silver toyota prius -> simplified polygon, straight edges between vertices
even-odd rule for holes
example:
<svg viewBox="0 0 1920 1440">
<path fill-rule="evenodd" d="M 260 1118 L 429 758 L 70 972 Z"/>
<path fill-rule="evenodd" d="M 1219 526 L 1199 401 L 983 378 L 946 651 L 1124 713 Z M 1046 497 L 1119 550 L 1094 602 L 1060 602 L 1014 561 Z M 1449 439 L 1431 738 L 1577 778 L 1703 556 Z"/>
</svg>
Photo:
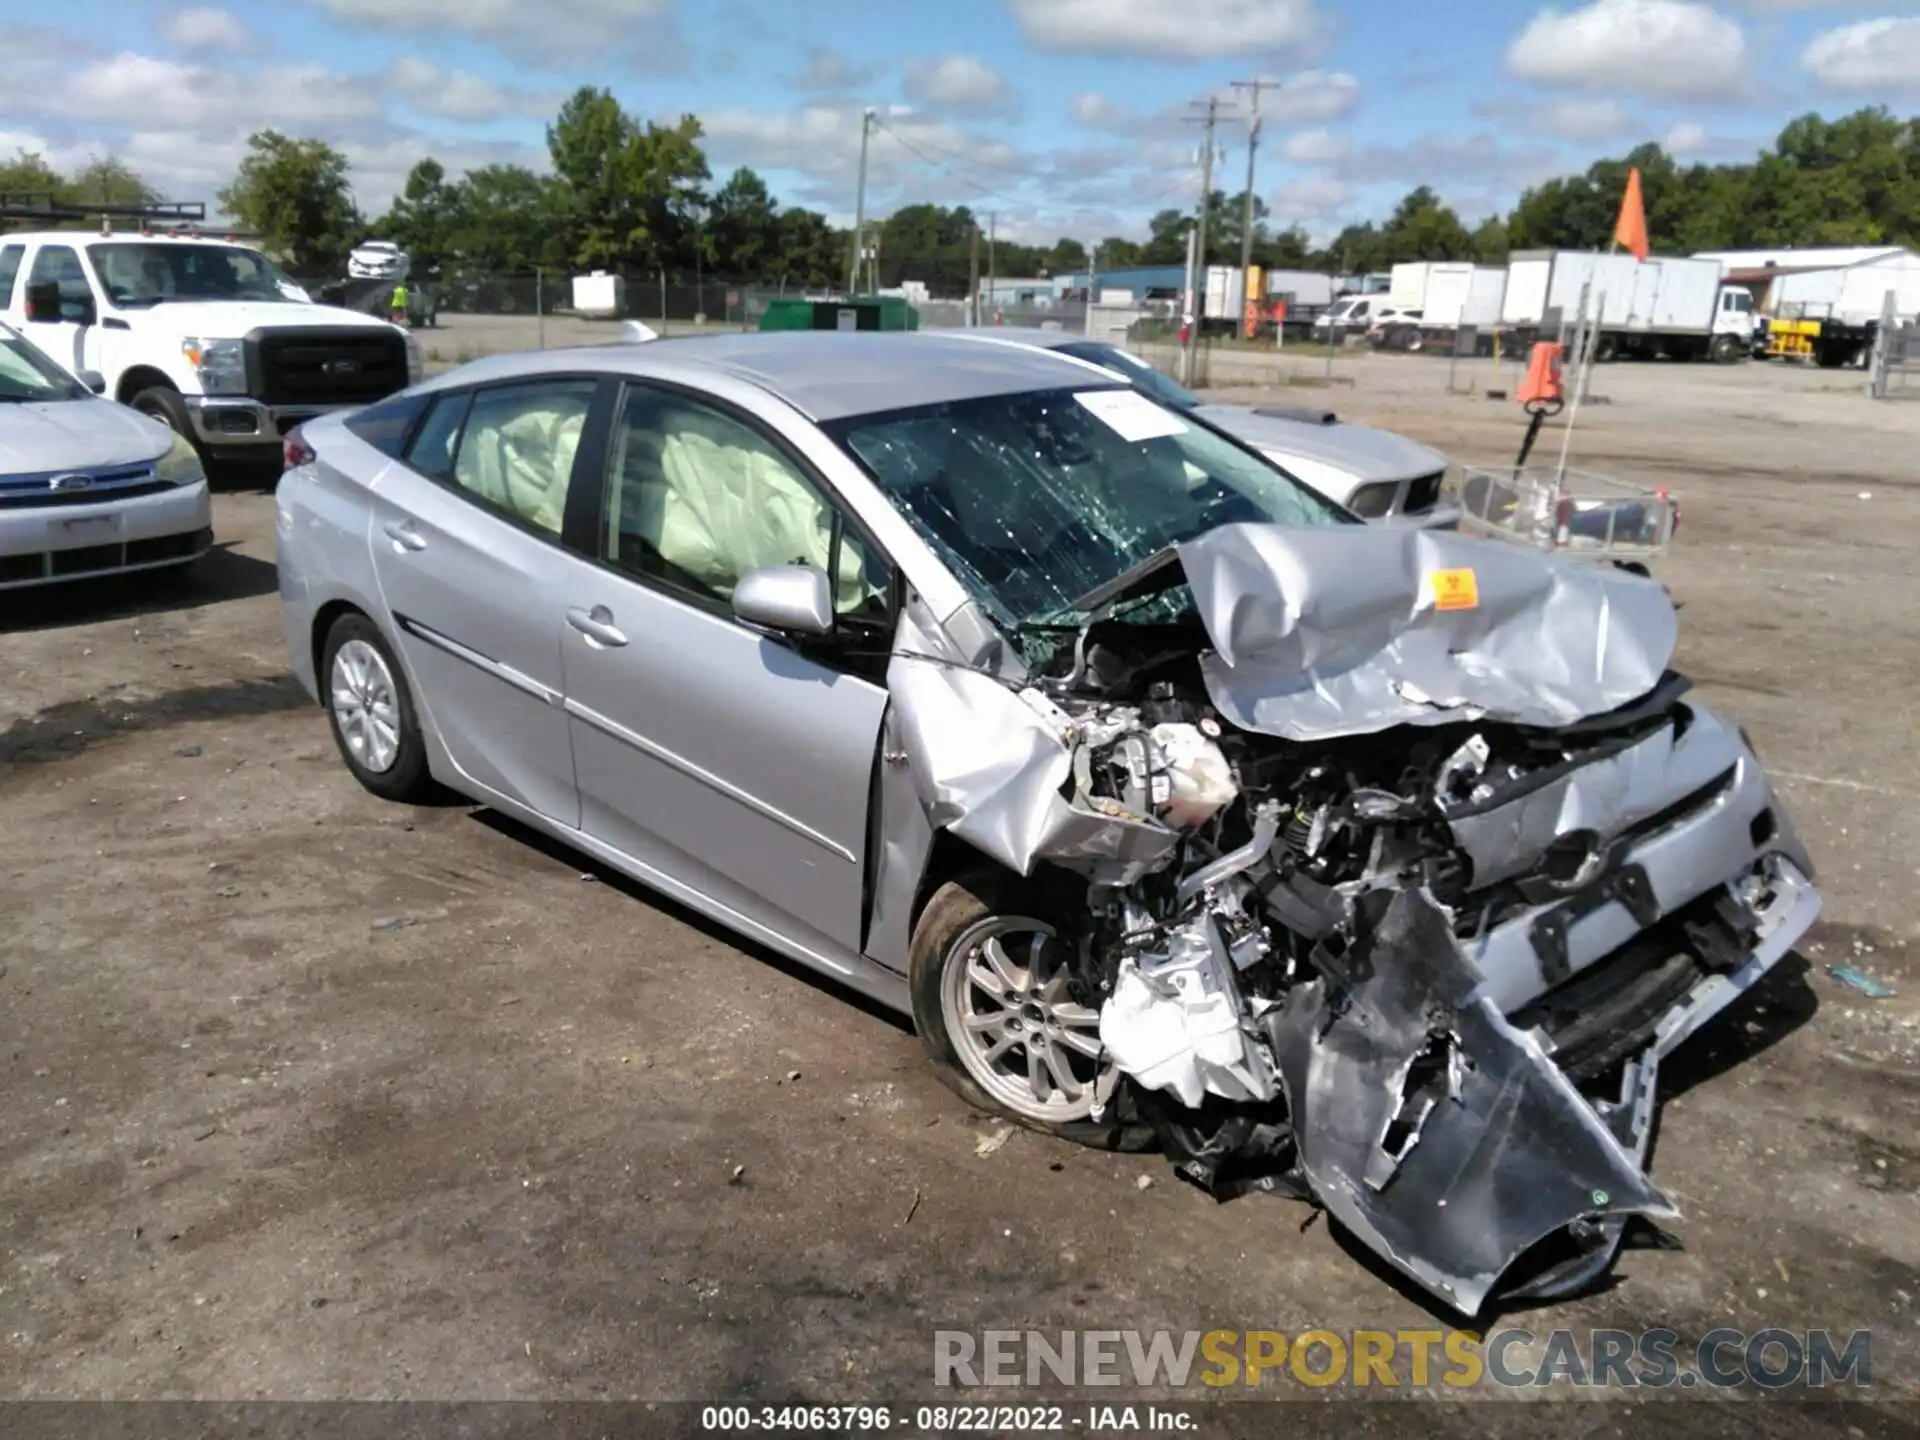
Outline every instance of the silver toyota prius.
<svg viewBox="0 0 1920 1440">
<path fill-rule="evenodd" d="M 1185 1179 L 1219 1197 L 1266 1189 L 1316 1202 L 1414 1282 L 1468 1315 L 1492 1294 L 1565 1295 L 1608 1268 L 1630 1216 L 1675 1213 L 1647 1171 L 1660 1063 L 1783 958 L 1819 912 L 1811 862 L 1742 732 L 1697 703 L 1674 671 L 1675 609 L 1652 581 L 1455 533 L 1363 525 L 1224 432 L 1069 356 L 929 335 L 803 333 L 712 337 L 490 358 L 290 436 L 278 498 L 279 575 L 292 668 L 327 711 L 344 764 L 374 794 L 401 801 L 441 784 L 509 815 L 909 1015 L 941 1077 L 972 1104 L 1094 1146 L 1161 1149 Z"/>
</svg>

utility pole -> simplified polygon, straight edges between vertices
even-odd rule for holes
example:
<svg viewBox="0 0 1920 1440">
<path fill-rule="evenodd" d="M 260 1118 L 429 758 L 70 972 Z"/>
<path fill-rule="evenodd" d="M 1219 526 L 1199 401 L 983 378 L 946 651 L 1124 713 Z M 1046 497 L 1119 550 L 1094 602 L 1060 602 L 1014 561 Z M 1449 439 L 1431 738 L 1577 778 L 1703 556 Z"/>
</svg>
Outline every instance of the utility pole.
<svg viewBox="0 0 1920 1440">
<path fill-rule="evenodd" d="M 864 238 L 865 212 L 865 195 L 867 179 L 869 143 L 876 117 L 876 109 L 868 107 L 863 111 L 861 141 L 852 246 L 848 274 L 848 288 L 850 296 L 858 294 L 860 268 Z"/>
<path fill-rule="evenodd" d="M 996 269 L 995 260 L 995 239 L 997 220 L 997 212 L 989 210 L 988 245 L 988 273 L 987 296 L 989 304 L 996 303 L 995 290 Z"/>
<path fill-rule="evenodd" d="M 1260 136 L 1259 96 L 1269 82 L 1256 78 L 1249 81 L 1232 81 L 1233 88 L 1248 90 L 1250 97 L 1250 113 L 1248 128 L 1247 172 L 1244 202 L 1241 265 L 1243 284 L 1243 309 L 1263 298 L 1246 293 L 1244 288 L 1251 278 L 1253 236 L 1255 224 L 1255 180 L 1256 154 Z"/>
<path fill-rule="evenodd" d="M 972 326 L 977 329 L 981 324 L 979 253 L 980 229 L 976 220 L 971 223 L 969 269 L 969 319 Z"/>
<path fill-rule="evenodd" d="M 1211 201 L 1215 135 L 1219 114 L 1219 103 L 1216 97 L 1210 97 L 1205 103 L 1205 117 L 1187 117 L 1204 125 L 1201 159 L 1202 170 L 1200 204 L 1194 235 L 1193 288 L 1193 313 L 1188 329 L 1184 355 L 1184 382 L 1192 385 L 1195 369 L 1198 338 L 1205 306 L 1206 230 Z"/>
<path fill-rule="evenodd" d="M 1099 247 L 1097 239 L 1090 248 L 1088 277 L 1086 295 L 1085 323 L 1082 334 L 1091 335 L 1094 306 L 1098 292 L 1097 285 Z"/>
</svg>

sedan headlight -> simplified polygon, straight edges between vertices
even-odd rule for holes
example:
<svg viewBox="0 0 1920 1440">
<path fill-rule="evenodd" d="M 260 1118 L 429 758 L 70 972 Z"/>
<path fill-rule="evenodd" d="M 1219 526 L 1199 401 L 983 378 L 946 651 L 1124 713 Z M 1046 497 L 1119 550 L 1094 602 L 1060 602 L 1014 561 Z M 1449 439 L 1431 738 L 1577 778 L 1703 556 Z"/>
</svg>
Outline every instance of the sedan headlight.
<svg viewBox="0 0 1920 1440">
<path fill-rule="evenodd" d="M 424 360 L 422 348 L 417 339 L 409 332 L 405 337 L 409 385 L 418 384 L 424 376 Z"/>
<path fill-rule="evenodd" d="M 184 436 L 174 434 L 169 450 L 156 462 L 155 471 L 158 480 L 183 487 L 205 480 L 204 466 L 198 452 Z"/>
<path fill-rule="evenodd" d="M 182 351 L 193 367 L 204 393 L 210 396 L 247 394 L 247 379 L 243 341 L 236 339 L 209 339 L 189 337 L 181 341 Z"/>
</svg>

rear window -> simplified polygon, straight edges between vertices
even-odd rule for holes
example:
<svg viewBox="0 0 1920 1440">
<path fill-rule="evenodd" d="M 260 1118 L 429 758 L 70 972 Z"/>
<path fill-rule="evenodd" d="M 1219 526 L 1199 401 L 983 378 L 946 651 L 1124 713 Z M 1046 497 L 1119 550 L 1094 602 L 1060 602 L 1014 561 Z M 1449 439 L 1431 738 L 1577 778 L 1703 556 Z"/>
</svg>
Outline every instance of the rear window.
<svg viewBox="0 0 1920 1440">
<path fill-rule="evenodd" d="M 426 403 L 426 397 L 403 395 L 370 406 L 356 413 L 343 422 L 346 428 L 363 441 L 391 458 L 402 458 L 407 437 Z"/>
</svg>

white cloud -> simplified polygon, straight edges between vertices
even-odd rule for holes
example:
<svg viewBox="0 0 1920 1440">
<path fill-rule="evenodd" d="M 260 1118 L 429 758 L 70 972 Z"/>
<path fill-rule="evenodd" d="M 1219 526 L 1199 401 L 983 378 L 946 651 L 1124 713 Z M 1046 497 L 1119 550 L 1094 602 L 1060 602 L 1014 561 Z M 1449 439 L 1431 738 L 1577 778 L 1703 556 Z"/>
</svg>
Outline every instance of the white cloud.
<svg viewBox="0 0 1920 1440">
<path fill-rule="evenodd" d="M 1804 52 L 1801 63 L 1822 83 L 1836 90 L 1882 93 L 1920 93 L 1920 19 L 1879 18 L 1845 26 L 1817 35 Z"/>
<path fill-rule="evenodd" d="M 415 57 L 402 57 L 393 62 L 387 73 L 392 86 L 417 113 L 464 122 L 485 122 L 509 115 L 550 116 L 557 110 L 564 96 L 519 91 L 493 84 L 465 72 L 444 70 Z"/>
<path fill-rule="evenodd" d="M 1312 0 L 1008 0 L 1009 7 L 1027 39 L 1040 48 L 1063 52 L 1134 55 L 1186 60 L 1309 49 L 1324 36 L 1326 27 Z"/>
<path fill-rule="evenodd" d="M 1340 118 L 1350 113 L 1358 103 L 1361 85 L 1355 76 L 1341 72 L 1306 71 L 1282 79 L 1277 88 L 1260 96 L 1260 108 L 1263 118 L 1283 124 L 1316 124 Z"/>
<path fill-rule="evenodd" d="M 242 72 L 124 52 L 43 77 L 33 68 L 0 67 L 0 110 L 17 115 L 60 115 L 86 124 L 206 130 L 304 126 L 379 118 L 382 100 L 371 77 L 346 76 L 317 65 L 278 65 Z"/>
<path fill-rule="evenodd" d="M 905 69 L 903 88 L 909 99 L 923 106 L 982 112 L 1007 110 L 1016 104 L 1016 97 L 1005 79 L 973 55 L 955 53 L 925 61 L 909 61 Z"/>
<path fill-rule="evenodd" d="M 811 105 L 789 113 L 732 108 L 702 115 L 706 149 L 716 171 L 743 164 L 761 169 L 788 168 L 822 184 L 843 185 L 850 202 L 860 149 L 861 107 L 851 105 Z M 870 142 L 869 184 L 880 188 L 909 182 L 918 193 L 939 189 L 952 192 L 955 199 L 979 204 L 978 189 L 1002 190 L 1019 183 L 1024 162 L 1013 146 L 967 133 L 952 126 L 896 112 L 886 117 Z"/>
<path fill-rule="evenodd" d="M 1343 181 L 1327 175 L 1308 174 L 1282 185 L 1270 198 L 1270 224 L 1277 228 L 1285 228 L 1295 223 L 1322 220 L 1341 212 L 1353 200 L 1354 190 Z"/>
<path fill-rule="evenodd" d="M 159 34 L 177 48 L 188 51 L 239 53 L 258 49 L 258 39 L 239 18 L 229 11 L 212 7 L 187 7 L 169 12 L 158 21 Z"/>
<path fill-rule="evenodd" d="M 1352 149 L 1347 138 L 1320 128 L 1289 135 L 1282 145 L 1282 153 L 1289 160 L 1305 164 L 1332 164 L 1344 159 Z"/>
<path fill-rule="evenodd" d="M 1074 97 L 1070 106 L 1070 113 L 1076 122 L 1088 128 L 1119 134 L 1131 134 L 1136 132 L 1143 118 L 1129 107 L 1097 92 L 1081 92 Z"/>
<path fill-rule="evenodd" d="M 1740 25 L 1708 5 L 1690 0 L 1595 0 L 1590 6 L 1569 11 L 1541 10 L 1507 50 L 1507 67 L 1518 77 L 1543 84 L 1612 89 L 1661 95 L 1724 96 L 1741 92 L 1748 80 L 1748 47 Z"/>
<path fill-rule="evenodd" d="M 1508 144 L 1487 133 L 1421 135 L 1403 143 L 1362 146 L 1344 164 L 1342 175 L 1357 181 L 1402 184 L 1429 184 L 1446 194 L 1477 181 L 1495 181 L 1518 188 L 1563 172 L 1567 168 L 1556 146 L 1534 143 Z"/>
<path fill-rule="evenodd" d="M 671 26 L 671 0 L 465 0 L 317 0 L 323 9 L 342 21 L 392 30 L 462 34 L 486 41 L 512 53 L 529 50 L 546 56 L 563 55 L 605 57 L 611 54 L 660 70 L 677 68 L 684 60 L 684 48 Z"/>
<path fill-rule="evenodd" d="M 1710 140 L 1705 128 L 1694 122 L 1681 122 L 1672 127 L 1664 142 L 1664 147 L 1668 153 L 1676 157 L 1683 157 L 1700 153 L 1710 148 Z"/>
<path fill-rule="evenodd" d="M 1624 133 L 1635 121 L 1625 105 L 1613 98 L 1586 100 L 1565 100 L 1544 105 L 1531 112 L 1530 119 L 1536 128 L 1559 137 L 1574 140 L 1597 140 Z"/>
<path fill-rule="evenodd" d="M 833 91 L 851 89 L 865 84 L 874 77 L 872 67 L 858 65 L 836 52 L 819 47 L 808 50 L 805 64 L 793 78 L 795 87 L 810 91 Z"/>
</svg>

